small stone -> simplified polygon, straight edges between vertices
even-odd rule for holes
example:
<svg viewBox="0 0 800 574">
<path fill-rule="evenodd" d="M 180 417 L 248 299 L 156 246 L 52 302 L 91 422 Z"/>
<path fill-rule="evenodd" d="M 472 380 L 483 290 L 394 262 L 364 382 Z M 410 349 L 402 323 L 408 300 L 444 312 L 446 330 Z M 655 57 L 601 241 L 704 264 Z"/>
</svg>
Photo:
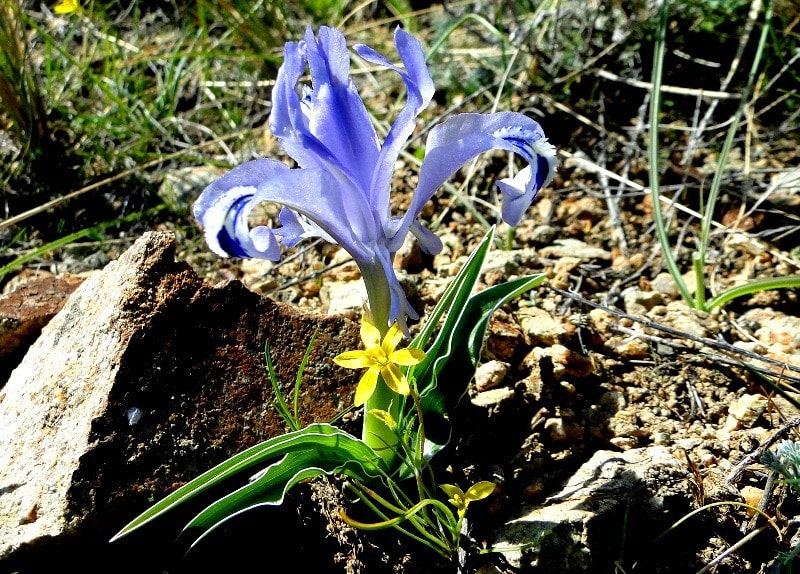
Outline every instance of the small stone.
<svg viewBox="0 0 800 574">
<path fill-rule="evenodd" d="M 353 319 L 357 317 L 367 300 L 367 295 L 366 288 L 363 281 L 359 280 L 353 281 L 328 281 L 324 282 L 319 294 L 321 302 L 327 306 L 327 313 L 330 315 L 341 315 Z"/>
<path fill-rule="evenodd" d="M 785 346 L 786 350 L 795 350 L 800 349 L 800 317 L 791 316 L 768 308 L 766 309 L 753 309 L 745 313 L 737 322 L 745 325 L 749 324 L 755 326 L 755 336 L 762 343 L 767 346 L 778 344 Z"/>
<path fill-rule="evenodd" d="M 476 369 L 475 376 L 475 385 L 478 392 L 483 392 L 493 388 L 497 387 L 506 375 L 510 367 L 508 363 L 496 360 L 492 360 L 482 364 Z"/>
<path fill-rule="evenodd" d="M 663 324 L 688 334 L 698 337 L 706 338 L 711 331 L 715 329 L 715 323 L 708 314 L 695 309 L 690 309 L 683 300 L 670 302 L 667 306 L 667 313 L 662 319 Z"/>
<path fill-rule="evenodd" d="M 550 282 L 554 287 L 562 289 L 568 289 L 571 280 L 570 275 L 581 263 L 583 261 L 577 257 L 561 257 L 556 262 L 551 273 Z"/>
<path fill-rule="evenodd" d="M 498 312 L 489 322 L 488 330 L 488 335 L 486 344 L 487 354 L 497 360 L 512 362 L 511 360 L 520 350 L 525 348 L 525 337 L 521 329 L 514 321 L 502 318 Z"/>
<path fill-rule="evenodd" d="M 638 447 L 638 440 L 633 437 L 614 437 L 609 440 L 610 443 L 618 448 L 623 451 L 626 451 Z"/>
<path fill-rule="evenodd" d="M 543 248 L 539 250 L 540 256 L 551 258 L 572 257 L 581 259 L 583 261 L 589 261 L 597 259 L 606 261 L 610 261 L 613 258 L 610 252 L 601 248 L 590 245 L 580 240 L 568 238 L 556 240 L 554 244 Z"/>
<path fill-rule="evenodd" d="M 656 292 L 669 299 L 676 299 L 680 296 L 680 292 L 674 279 L 671 274 L 665 272 L 661 272 L 650 283 L 651 289 Z"/>
<path fill-rule="evenodd" d="M 616 412 L 622 410 L 627 404 L 624 393 L 620 391 L 607 391 L 599 398 L 599 404 L 610 412 Z"/>
<path fill-rule="evenodd" d="M 615 337 L 605 342 L 605 347 L 617 354 L 620 358 L 628 360 L 635 360 L 648 358 L 650 355 L 650 345 L 645 341 L 637 337 Z"/>
<path fill-rule="evenodd" d="M 746 394 L 738 399 L 730 406 L 724 430 L 730 432 L 742 428 L 751 428 L 757 420 L 766 410 L 768 403 L 767 398 L 762 395 Z"/>
<path fill-rule="evenodd" d="M 740 493 L 745 503 L 752 507 L 747 509 L 747 514 L 752 517 L 756 514 L 755 507 L 757 509 L 762 500 L 764 495 L 764 490 L 760 488 L 750 485 L 746 485 L 741 488 Z"/>
<path fill-rule="evenodd" d="M 488 286 L 495 285 L 507 281 L 509 277 L 519 274 L 521 269 L 533 267 L 537 259 L 537 255 L 536 250 L 529 248 L 524 249 L 504 250 L 493 250 L 489 252 L 482 269 L 483 275 L 483 282 Z"/>
<path fill-rule="evenodd" d="M 471 400 L 472 404 L 479 407 L 488 408 L 494 407 L 507 400 L 513 398 L 515 393 L 513 389 L 506 387 L 497 388 L 489 390 L 476 394 Z"/>
<path fill-rule="evenodd" d="M 670 433 L 662 431 L 658 431 L 651 434 L 651 439 L 654 445 L 666 446 L 666 445 L 670 444 L 670 439 L 671 437 Z"/>
<path fill-rule="evenodd" d="M 564 326 L 549 313 L 541 309 L 534 307 L 526 307 L 520 309 L 517 315 L 518 322 L 530 345 L 551 345 L 565 342 L 567 332 Z"/>
<path fill-rule="evenodd" d="M 622 293 L 625 309 L 628 314 L 642 315 L 657 305 L 661 305 L 663 301 L 661 294 L 655 291 L 645 291 L 632 287 L 624 290 Z"/>
<path fill-rule="evenodd" d="M 562 417 L 553 417 L 546 420 L 544 424 L 544 429 L 549 432 L 550 439 L 554 442 L 560 442 L 564 441 L 569 437 Z"/>
</svg>

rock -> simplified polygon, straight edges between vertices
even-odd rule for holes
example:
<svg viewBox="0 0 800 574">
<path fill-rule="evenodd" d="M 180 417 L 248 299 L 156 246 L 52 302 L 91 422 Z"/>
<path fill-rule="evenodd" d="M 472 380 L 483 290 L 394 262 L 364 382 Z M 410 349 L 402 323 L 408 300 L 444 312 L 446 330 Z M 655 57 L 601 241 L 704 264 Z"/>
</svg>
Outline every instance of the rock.
<svg viewBox="0 0 800 574">
<path fill-rule="evenodd" d="M 492 360 L 482 364 L 476 369 L 475 376 L 475 383 L 476 389 L 479 393 L 497 387 L 506 375 L 510 367 L 510 364 L 500 361 Z"/>
<path fill-rule="evenodd" d="M 680 295 L 680 291 L 675 280 L 671 274 L 666 272 L 661 272 L 649 283 L 652 290 L 671 300 L 677 299 Z"/>
<path fill-rule="evenodd" d="M 514 390 L 507 387 L 500 387 L 502 388 L 491 389 L 477 394 L 471 399 L 471 403 L 476 406 L 488 409 L 496 407 L 502 402 L 503 402 L 516 396 Z"/>
<path fill-rule="evenodd" d="M 743 428 L 749 428 L 753 427 L 758 418 L 765 412 L 768 404 L 768 399 L 762 395 L 752 394 L 746 394 L 737 399 L 734 403 L 730 405 L 726 422 L 723 431 L 730 432 Z"/>
<path fill-rule="evenodd" d="M 634 287 L 625 288 L 622 293 L 625 309 L 628 314 L 638 315 L 642 315 L 657 305 L 663 304 L 663 299 L 660 293 L 656 291 L 643 291 Z"/>
<path fill-rule="evenodd" d="M 488 253 L 482 269 L 483 279 L 483 283 L 488 286 L 495 285 L 506 281 L 511 277 L 531 268 L 535 268 L 537 259 L 536 250 L 528 248 L 510 250 L 494 249 Z"/>
<path fill-rule="evenodd" d="M 514 362 L 513 358 L 525 352 L 525 338 L 523 332 L 513 319 L 498 311 L 492 317 L 489 322 L 487 330 L 488 336 L 486 344 L 486 355 L 495 359 L 507 362 Z"/>
<path fill-rule="evenodd" d="M 539 250 L 539 255 L 543 257 L 553 258 L 568 257 L 578 258 L 584 261 L 588 261 L 597 259 L 601 260 L 610 261 L 612 256 L 609 251 L 590 245 L 580 240 L 567 238 L 556 240 L 554 244 L 543 248 Z"/>
<path fill-rule="evenodd" d="M 670 523 L 687 512 L 691 504 L 690 471 L 664 447 L 652 446 L 623 452 L 599 451 L 574 474 L 559 493 L 547 499 L 544 505 L 527 509 L 517 518 L 505 524 L 495 535 L 493 549 L 502 552 L 512 567 L 524 571 L 549 572 L 612 572 L 620 554 L 620 531 L 625 530 L 626 560 L 635 561 L 639 556 L 630 556 L 627 549 L 649 548 L 648 543 Z"/>
<path fill-rule="evenodd" d="M 710 332 L 715 332 L 719 327 L 709 314 L 698 310 L 689 308 L 684 301 L 680 300 L 671 302 L 666 305 L 666 315 L 659 320 L 662 324 L 691 335 L 704 338 L 708 337 Z"/>
<path fill-rule="evenodd" d="M 549 347 L 535 347 L 523 358 L 523 365 L 531 370 L 531 378 L 540 380 L 560 382 L 568 375 L 580 378 L 586 377 L 594 371 L 594 364 L 591 359 L 569 349 L 562 345 L 556 344 Z"/>
<path fill-rule="evenodd" d="M 17 284 L 15 289 L 0 296 L 0 357 L 25 349 L 38 335 L 42 328 L 62 307 L 67 298 L 84 279 L 72 275 L 57 276 L 47 273 L 39 273 Z"/>
<path fill-rule="evenodd" d="M 800 350 L 800 317 L 788 315 L 769 308 L 763 309 L 758 308 L 749 310 L 738 319 L 738 323 L 754 327 L 754 334 L 758 340 L 766 346 L 781 345 L 787 350 Z"/>
<path fill-rule="evenodd" d="M 320 291 L 320 299 L 323 304 L 327 306 L 327 310 L 328 314 L 340 314 L 352 319 L 356 318 L 360 311 L 367 302 L 367 293 L 363 281 L 359 280 L 343 281 L 325 281 Z"/>
<path fill-rule="evenodd" d="M 520 309 L 517 315 L 517 320 L 523 332 L 528 340 L 528 344 L 532 346 L 539 344 L 544 345 L 552 345 L 558 343 L 563 343 L 567 337 L 567 329 L 549 313 L 542 309 L 534 307 L 525 307 Z"/>
<path fill-rule="evenodd" d="M 560 289 L 568 289 L 570 284 L 573 279 L 571 275 L 574 270 L 582 263 L 582 259 L 578 257 L 560 257 L 555 263 L 553 267 L 552 272 L 548 273 L 550 285 Z"/>
<path fill-rule="evenodd" d="M 91 554 L 91 571 L 151 571 L 140 564 L 170 552 L 180 526 L 168 520 L 149 535 L 109 546 L 106 541 L 131 519 L 178 486 L 234 454 L 269 437 L 285 432 L 285 425 L 270 404 L 274 397 L 264 364 L 264 343 L 271 341 L 273 361 L 285 393 L 290 392 L 298 365 L 315 328 L 320 329 L 306 370 L 300 400 L 301 423 L 329 419 L 349 404 L 358 372 L 336 368 L 330 357 L 358 344 L 358 326 L 342 318 L 309 316 L 250 292 L 236 280 L 213 287 L 203 282 L 187 264 L 174 262 L 175 242 L 169 233 L 148 233 L 120 258 L 82 283 L 48 324 L 0 393 L 0 559 L 0 569 L 38 571 L 30 562 L 44 555 L 50 563 L 83 564 Z"/>
</svg>

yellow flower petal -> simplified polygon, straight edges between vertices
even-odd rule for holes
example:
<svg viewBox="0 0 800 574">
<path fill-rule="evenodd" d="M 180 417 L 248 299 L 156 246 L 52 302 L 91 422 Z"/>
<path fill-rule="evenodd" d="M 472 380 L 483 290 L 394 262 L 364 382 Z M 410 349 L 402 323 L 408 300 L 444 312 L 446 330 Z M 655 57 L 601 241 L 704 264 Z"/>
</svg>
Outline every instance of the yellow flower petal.
<svg viewBox="0 0 800 574">
<path fill-rule="evenodd" d="M 408 348 L 397 350 L 391 353 L 389 360 L 393 363 L 404 366 L 411 366 L 419 364 L 425 357 L 425 353 L 419 349 Z"/>
<path fill-rule="evenodd" d="M 73 12 L 77 10 L 79 6 L 77 0 L 63 0 L 53 8 L 53 9 L 56 14 L 67 14 Z"/>
<path fill-rule="evenodd" d="M 369 368 L 362 377 L 356 389 L 354 401 L 355 406 L 361 406 L 371 397 L 375 390 L 378 378 L 378 370 L 373 368 Z"/>
<path fill-rule="evenodd" d="M 391 355 L 398 345 L 403 340 L 404 335 L 396 321 L 389 329 L 384 338 L 381 347 L 387 356 Z"/>
<path fill-rule="evenodd" d="M 361 350 L 345 351 L 332 359 L 336 364 L 344 368 L 355 369 L 370 367 L 374 364 L 374 359 L 372 355 L 366 351 Z"/>
<path fill-rule="evenodd" d="M 495 484 L 488 481 L 481 481 L 471 486 L 467 491 L 465 495 L 466 502 L 481 500 L 491 495 L 495 489 Z"/>
<path fill-rule="evenodd" d="M 363 344 L 367 350 L 381 345 L 379 329 L 364 318 L 361 323 L 360 334 Z"/>
<path fill-rule="evenodd" d="M 395 364 L 391 363 L 382 368 L 380 372 L 386 384 L 395 392 L 402 395 L 408 395 L 410 391 L 408 383 L 404 375 Z"/>
<path fill-rule="evenodd" d="M 455 506 L 460 512 L 466 509 L 466 504 L 463 491 L 458 486 L 449 484 L 441 484 L 440 487 L 449 498 L 449 502 Z"/>
</svg>

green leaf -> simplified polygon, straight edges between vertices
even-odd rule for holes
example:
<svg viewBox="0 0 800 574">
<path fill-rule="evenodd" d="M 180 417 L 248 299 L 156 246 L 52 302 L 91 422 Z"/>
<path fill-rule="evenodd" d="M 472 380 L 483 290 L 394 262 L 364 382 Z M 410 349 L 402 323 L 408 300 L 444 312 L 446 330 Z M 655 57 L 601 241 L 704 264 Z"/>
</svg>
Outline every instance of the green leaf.
<svg viewBox="0 0 800 574">
<path fill-rule="evenodd" d="M 418 385 L 438 357 L 440 348 L 447 343 L 447 338 L 442 334 L 453 330 L 457 319 L 456 310 L 464 307 L 478 280 L 486 257 L 492 244 L 495 229 L 493 226 L 482 240 L 450 283 L 437 304 L 427 317 L 425 324 L 409 346 L 415 348 L 423 349 L 427 348 L 427 358 L 414 367 L 411 371 L 417 379 Z M 438 328 L 438 335 L 433 343 L 428 347 L 428 343 Z M 444 322 L 440 327 L 439 322 L 443 316 L 447 316 Z M 418 387 L 422 392 L 425 388 Z"/>
<path fill-rule="evenodd" d="M 300 480 L 326 472 L 340 472 L 367 482 L 385 473 L 384 462 L 367 444 L 330 424 L 316 423 L 299 430 L 267 440 L 232 457 L 189 482 L 157 503 L 133 520 L 110 540 L 117 540 L 225 481 L 242 478 L 243 473 L 254 473 L 256 468 L 274 459 L 282 458 L 253 477 L 248 484 L 211 505 L 190 523 L 207 529 L 203 534 L 240 511 L 259 503 L 281 504 L 286 491 Z"/>
<path fill-rule="evenodd" d="M 362 454 L 347 449 L 343 451 L 337 448 L 323 447 L 321 448 L 291 452 L 253 477 L 249 483 L 208 506 L 186 525 L 183 534 L 195 538 L 190 547 L 191 549 L 215 529 L 234 516 L 263 505 L 281 505 L 289 489 L 300 482 L 324 474 L 336 473 L 366 482 L 377 478 L 377 473 L 370 473 L 356 457 Z M 362 443 L 363 447 L 369 448 L 366 444 Z"/>
<path fill-rule="evenodd" d="M 472 295 L 494 237 L 493 227 L 483 239 L 456 276 L 430 315 L 425 325 L 410 346 L 423 349 L 438 328 L 438 333 L 426 351 L 427 355 L 424 361 L 408 370 L 408 375 L 414 378 L 419 391 L 426 428 L 429 452 L 435 453 L 447 443 L 449 438 L 431 433 L 431 426 L 440 426 L 445 429 L 439 435 L 449 434 L 449 426 L 446 422 L 446 415 L 464 395 L 480 358 L 486 331 L 490 317 L 496 309 L 511 299 L 542 283 L 546 277 L 541 274 L 527 276 L 488 288 L 476 294 Z"/>
<path fill-rule="evenodd" d="M 541 284 L 547 278 L 542 273 L 523 277 L 509 282 L 493 286 L 471 296 L 463 308 L 454 307 L 450 312 L 456 317 L 451 329 L 440 331 L 439 339 L 445 339 L 437 348 L 438 352 L 430 369 L 421 376 L 414 373 L 421 388 L 426 389 L 420 393 L 425 414 L 432 412 L 443 416 L 456 405 L 466 392 L 467 385 L 472 377 L 481 355 L 486 331 L 490 317 L 495 310 L 508 301 Z"/>
<path fill-rule="evenodd" d="M 781 289 L 796 288 L 800 287 L 800 275 L 791 275 L 791 276 L 767 278 L 762 278 L 749 281 L 745 284 L 730 288 L 707 301 L 705 308 L 708 311 L 712 310 L 717 307 L 722 307 L 735 298 L 750 295 L 761 291 L 777 289 Z"/>
</svg>

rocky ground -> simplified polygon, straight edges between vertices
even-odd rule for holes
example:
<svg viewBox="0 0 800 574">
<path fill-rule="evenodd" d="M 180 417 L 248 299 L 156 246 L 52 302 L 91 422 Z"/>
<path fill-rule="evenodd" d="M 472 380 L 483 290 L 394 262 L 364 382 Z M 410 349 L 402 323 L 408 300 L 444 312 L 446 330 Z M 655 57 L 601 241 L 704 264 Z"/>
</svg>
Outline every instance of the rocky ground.
<svg viewBox="0 0 800 574">
<path fill-rule="evenodd" d="M 775 489 L 757 458 L 743 459 L 775 440 L 792 436 L 780 430 L 800 416 L 793 391 L 800 374 L 800 321 L 796 291 L 770 292 L 748 297 L 712 315 L 692 310 L 681 300 L 671 276 L 660 270 L 657 254 L 615 250 L 604 202 L 598 198 L 572 197 L 551 190 L 538 200 L 531 218 L 518 229 L 514 250 L 494 252 L 483 279 L 486 285 L 531 272 L 546 271 L 550 280 L 542 287 L 497 312 L 490 324 L 483 361 L 466 401 L 454 416 L 457 441 L 441 463 L 445 476 L 468 481 L 491 480 L 498 484 L 498 494 L 483 507 L 475 504 L 471 535 L 479 548 L 492 548 L 503 536 L 502 523 L 554 504 L 565 481 L 597 451 L 606 451 L 599 469 L 634 451 L 655 461 L 631 487 L 624 476 L 626 464 L 610 473 L 625 486 L 646 491 L 596 513 L 590 504 L 579 519 L 558 508 L 554 517 L 536 516 L 533 521 L 569 524 L 565 532 L 554 527 L 542 556 L 505 563 L 504 555 L 480 555 L 503 571 L 564 571 L 695 572 L 715 560 L 715 572 L 761 572 L 791 540 L 797 493 L 784 485 Z M 415 304 L 421 309 L 433 306 L 446 278 L 483 230 L 468 218 L 456 217 L 442 234 L 448 247 L 444 255 L 409 266 L 408 284 L 415 286 Z M 797 271 L 792 255 L 751 237 L 721 244 L 718 261 L 727 263 L 715 279 L 727 285 L 740 278 Z M 352 269 L 345 267 L 327 273 L 320 281 L 296 285 L 295 295 L 307 305 L 335 306 L 350 285 Z M 780 523 L 781 537 L 744 506 L 712 506 L 658 538 L 693 509 L 727 500 L 767 509 Z M 648 196 L 640 196 L 623 215 L 626 232 L 634 238 L 648 226 Z M 263 284 L 264 272 L 249 266 L 241 270 L 241 280 L 257 289 Z M 728 555 L 725 551 L 757 530 L 759 537 Z M 626 493 L 612 488 L 612 498 Z M 668 454 L 670 465 L 658 459 Z"/>
</svg>

